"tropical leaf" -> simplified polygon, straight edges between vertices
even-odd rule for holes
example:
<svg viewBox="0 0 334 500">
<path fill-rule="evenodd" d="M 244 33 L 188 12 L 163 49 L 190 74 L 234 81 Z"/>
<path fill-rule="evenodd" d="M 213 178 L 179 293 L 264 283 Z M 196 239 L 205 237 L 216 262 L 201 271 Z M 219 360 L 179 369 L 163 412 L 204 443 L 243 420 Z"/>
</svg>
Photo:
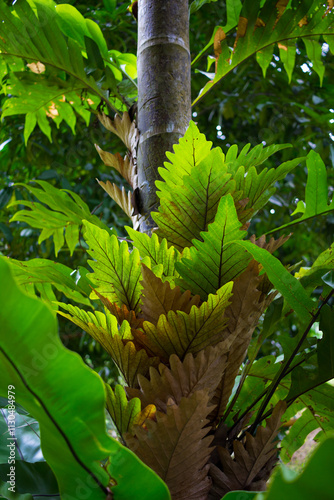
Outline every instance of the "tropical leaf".
<svg viewBox="0 0 334 500">
<path fill-rule="evenodd" d="M 168 248 L 167 240 L 165 239 L 160 240 L 155 232 L 150 237 L 145 233 L 137 231 L 129 227 L 125 227 L 134 245 L 139 251 L 141 258 L 149 257 L 151 261 L 152 266 L 162 265 L 163 271 L 161 279 L 163 280 L 168 277 L 179 276 L 175 269 L 175 263 L 180 260 L 180 253 L 173 247 Z"/>
<path fill-rule="evenodd" d="M 20 210 L 14 214 L 10 221 L 18 221 L 25 222 L 32 227 L 42 229 L 41 233 L 38 240 L 39 244 L 50 237 L 54 239 L 55 253 L 56 257 L 61 248 L 65 245 L 65 240 L 72 256 L 79 241 L 80 233 L 82 226 L 82 220 L 85 219 L 97 226 L 107 230 L 111 235 L 112 231 L 96 216 L 91 214 L 89 208 L 77 194 L 68 190 L 59 190 L 46 181 L 36 180 L 35 183 L 39 185 L 42 189 L 33 187 L 29 185 L 21 183 L 16 184 L 24 187 L 30 191 L 41 203 L 22 200 L 13 201 L 9 206 L 25 206 L 31 210 Z"/>
<path fill-rule="evenodd" d="M 120 385 L 116 385 L 114 391 L 110 386 L 106 385 L 107 400 L 106 402 L 108 411 L 120 435 L 121 436 L 127 432 L 131 432 L 131 430 L 134 425 L 138 425 L 142 426 L 146 424 L 147 419 L 155 419 L 156 409 L 154 405 L 148 405 L 141 411 L 141 403 L 140 399 L 135 397 L 128 401 L 124 388 Z"/>
<path fill-rule="evenodd" d="M 193 305 L 198 306 L 200 301 L 199 295 L 192 296 L 189 290 L 183 293 L 177 285 L 172 289 L 168 281 L 162 282 L 148 267 L 143 264 L 142 267 L 142 274 L 143 278 L 141 282 L 143 288 L 141 298 L 141 309 L 143 318 L 148 321 L 156 325 L 161 315 L 166 315 L 170 311 L 183 311 L 188 315 Z"/>
<path fill-rule="evenodd" d="M 190 258 L 182 258 L 180 262 L 176 264 L 176 268 L 183 279 L 182 284 L 183 288 L 189 288 L 192 293 L 198 293 L 204 301 L 209 293 L 215 293 L 221 286 L 230 281 L 235 279 L 247 268 L 250 258 L 244 250 L 238 250 L 236 246 L 231 244 L 234 240 L 240 240 L 245 236 L 246 231 L 240 231 L 241 225 L 238 219 L 233 200 L 232 195 L 227 195 L 220 200 L 215 221 L 207 227 L 209 231 L 200 233 L 204 241 L 193 240 L 193 247 L 190 248 Z"/>
<path fill-rule="evenodd" d="M 124 320 L 128 322 L 131 328 L 137 329 L 142 328 L 144 320 L 143 318 L 137 318 L 134 311 L 132 310 L 129 311 L 127 307 L 123 304 L 120 308 L 116 303 L 111 303 L 108 298 L 101 295 L 98 291 L 94 289 L 94 292 L 98 297 L 106 308 L 106 309 L 110 311 L 112 315 L 116 317 L 119 326 L 121 326 Z"/>
<path fill-rule="evenodd" d="M 305 45 L 310 59 L 322 82 L 323 68 L 321 61 L 321 46 L 315 48 L 320 34 L 328 35 L 332 33 L 333 24 L 331 12 L 331 7 L 327 8 L 326 4 L 321 4 L 316 0 L 299 0 L 293 3 L 285 2 L 280 3 L 275 0 L 267 0 L 263 2 L 258 1 L 254 2 L 244 2 L 239 16 L 237 30 L 221 40 L 221 52 L 216 67 L 216 73 L 208 75 L 210 80 L 200 92 L 193 105 L 201 99 L 230 72 L 237 66 L 251 56 L 260 51 L 267 50 L 270 45 L 281 44 L 278 46 L 286 46 L 286 40 L 290 40 L 289 55 L 291 61 L 291 52 L 293 51 L 292 40 L 296 41 L 300 38 L 307 40 Z M 258 57 L 258 61 L 262 66 L 264 72 L 268 65 L 268 58 Z M 288 66 L 288 75 L 291 75 L 291 62 Z M 214 43 L 214 37 L 212 37 L 210 45 Z M 234 43 L 232 51 L 229 47 Z M 234 22 L 229 28 L 234 28 Z M 226 4 L 234 2 L 231 0 Z M 287 63 L 285 58 L 285 67 Z"/>
<path fill-rule="evenodd" d="M 117 496 L 121 499 L 129 498 L 129 481 L 135 478 L 138 483 L 131 491 L 133 498 L 142 498 L 145 491 L 145 483 L 149 482 L 151 490 L 149 496 L 153 494 L 158 498 L 170 499 L 166 486 L 128 450 L 115 440 L 111 439 L 106 433 L 104 412 L 105 402 L 105 395 L 102 381 L 98 375 L 86 366 L 77 354 L 71 352 L 63 346 L 58 336 L 56 320 L 50 309 L 37 299 L 29 297 L 18 288 L 10 274 L 10 269 L 4 258 L 0 260 L 1 286 L 0 293 L 3 308 L 0 312 L 2 327 L 0 345 L 1 362 L 3 369 L 1 381 L 1 391 L 7 394 L 9 389 L 13 388 L 17 402 L 21 404 L 39 421 L 41 433 L 43 454 L 57 478 L 61 495 L 70 495 L 75 499 L 84 484 L 85 498 L 93 500 L 105 499 L 109 493 L 108 487 L 117 484 Z M 106 469 L 102 468 L 100 462 L 109 458 L 111 463 Z M 68 417 L 75 414 L 75 418 Z"/>
<path fill-rule="evenodd" d="M 23 72 L 9 73 L 6 85 L 6 93 L 11 95 L 12 97 L 5 100 L 2 113 L 2 118 L 9 116 L 21 114 L 26 115 L 25 119 L 24 138 L 26 144 L 37 123 L 42 131 L 49 139 L 52 143 L 51 128 L 51 120 L 59 127 L 63 120 L 68 124 L 74 135 L 77 117 L 74 111 L 81 108 L 80 114 L 88 125 L 90 117 L 87 100 L 89 99 L 90 105 L 94 110 L 94 98 L 95 100 L 95 108 L 99 102 L 97 97 L 93 95 L 81 98 L 82 85 L 73 79 L 64 82 L 60 79 L 56 78 L 48 78 L 44 75 L 38 75 L 31 73 Z"/>
<path fill-rule="evenodd" d="M 213 408 L 208 406 L 209 398 L 205 391 L 197 391 L 188 398 L 182 398 L 178 406 L 171 399 L 167 406 L 167 414 L 157 412 L 155 421 L 146 421 L 147 430 L 140 427 L 133 429 L 135 436 L 125 435 L 127 445 L 136 452 L 137 456 L 150 467 L 167 483 L 171 496 L 180 500 L 193 500 L 205 497 L 210 487 L 207 463 L 212 449 L 210 445 L 212 438 L 208 436 L 207 416 Z"/>
<path fill-rule="evenodd" d="M 166 315 L 160 315 L 157 325 L 145 321 L 143 325 L 144 334 L 142 334 L 138 331 L 134 333 L 134 338 L 150 352 L 164 360 L 168 361 L 170 355 L 175 354 L 181 359 L 189 352 L 195 354 L 209 345 L 214 345 L 223 340 L 231 343 L 233 339 L 228 339 L 226 333 L 226 322 L 224 316 L 225 309 L 227 308 L 231 296 L 233 283 L 231 282 L 220 288 L 215 295 L 209 295 L 207 302 L 202 303 L 200 307 L 192 306 L 189 315 L 182 311 L 171 311 Z"/>
<path fill-rule="evenodd" d="M 29 113 L 26 121 L 25 136 L 26 141 L 37 122 L 43 132 L 51 138 L 47 116 L 55 118 L 58 125 L 63 118 L 74 128 L 75 124 L 72 107 L 81 114 L 80 94 L 84 91 L 89 93 L 86 103 L 88 108 L 97 106 L 101 100 L 114 110 L 125 110 L 123 99 L 118 90 L 118 85 L 122 79 L 122 73 L 109 56 L 104 38 L 98 25 L 92 21 L 83 17 L 72 5 L 55 5 L 52 1 L 48 2 L 37 0 L 31 2 L 23 1 L 13 7 L 9 6 L 2 0 L 0 6 L 2 23 L 0 29 L 0 45 L 1 57 L 10 58 L 14 57 L 30 61 L 30 70 L 26 77 L 42 83 L 46 87 L 39 92 L 30 85 L 32 92 L 28 93 L 25 87 L 25 94 L 20 90 L 26 78 L 25 74 L 16 74 L 15 79 L 11 77 L 13 88 L 12 97 L 5 102 L 5 114 Z M 31 73 L 32 64 L 47 68 L 43 75 Z M 61 103 L 62 96 L 67 96 L 67 102 Z M 108 89 L 115 97 L 108 99 Z M 62 72 L 68 74 L 65 79 Z"/>
<path fill-rule="evenodd" d="M 138 378 L 140 389 L 135 389 L 127 388 L 127 393 L 131 398 L 136 397 L 140 399 L 143 406 L 154 404 L 157 409 L 166 413 L 167 409 L 167 402 L 171 397 L 176 404 L 180 404 L 182 397 L 188 397 L 197 391 L 207 390 L 210 398 L 223 375 L 228 352 L 227 342 L 225 340 L 214 347 L 210 346 L 200 351 L 195 358 L 190 352 L 185 357 L 182 362 L 175 354 L 171 355 L 169 360 L 170 368 L 161 363 L 158 370 L 154 368 L 150 369 L 150 380 L 139 374 Z"/>
<path fill-rule="evenodd" d="M 300 217 L 278 228 L 268 232 L 267 234 L 284 229 L 308 220 L 314 217 L 324 215 L 334 210 L 334 200 L 328 205 L 328 194 L 327 175 L 326 168 L 319 154 L 312 151 L 310 151 L 307 157 L 306 163 L 308 171 L 308 176 L 305 191 L 305 202 L 299 201 L 296 210 L 290 215 L 292 216 L 298 213 L 303 213 Z"/>
<path fill-rule="evenodd" d="M 124 320 L 119 330 L 117 323 L 117 318 L 109 314 L 104 314 L 98 311 L 94 313 L 85 311 L 67 304 L 58 304 L 64 309 L 70 313 L 69 314 L 59 311 L 60 314 L 68 319 L 88 333 L 108 352 L 122 374 L 127 384 L 131 387 L 138 387 L 137 376 L 140 373 L 146 376 L 151 366 L 157 366 L 159 362 L 158 357 L 149 357 L 144 349 L 136 346 L 133 340 L 132 332 L 128 322 Z"/>
<path fill-rule="evenodd" d="M 87 270 L 81 267 L 77 270 L 73 270 L 62 264 L 45 259 L 33 259 L 23 262 L 10 259 L 9 262 L 13 276 L 18 284 L 30 295 L 34 296 L 38 295 L 54 309 L 58 308 L 56 303 L 57 299 L 53 287 L 57 290 L 73 301 L 91 307 L 91 302 L 88 297 L 91 291 L 90 283 L 86 276 Z"/>
<path fill-rule="evenodd" d="M 166 152 L 166 155 L 169 161 L 164 163 L 164 168 L 159 169 L 159 173 L 166 183 L 166 189 L 164 188 L 164 184 L 159 184 L 159 188 L 162 192 L 164 196 L 172 198 L 172 192 L 170 188 L 183 184 L 183 177 L 190 174 L 192 169 L 207 157 L 211 150 L 212 142 L 207 140 L 204 134 L 200 133 L 198 128 L 194 122 L 190 121 L 189 126 L 183 138 L 180 138 L 179 143 L 173 146 L 174 153 L 170 152 Z"/>
<path fill-rule="evenodd" d="M 263 164 L 269 157 L 278 152 L 287 148 L 291 147 L 291 144 L 275 144 L 265 147 L 262 143 L 255 146 L 254 148 L 250 149 L 251 145 L 249 142 L 242 149 L 238 155 L 238 146 L 235 144 L 228 149 L 226 155 L 226 160 L 228 171 L 232 173 L 233 177 L 241 166 L 245 167 L 245 173 L 252 167 L 257 167 Z"/>
<path fill-rule="evenodd" d="M 234 243 L 237 246 L 241 246 L 247 250 L 263 267 L 269 279 L 273 285 L 283 296 L 289 305 L 304 321 L 306 316 L 307 317 L 311 318 L 315 304 L 309 296 L 299 281 L 288 272 L 278 259 L 273 256 L 266 250 L 255 245 L 249 241 L 239 241 Z"/>
<path fill-rule="evenodd" d="M 238 212 L 239 220 L 245 222 L 250 219 L 253 214 L 262 208 L 276 191 L 275 183 L 283 178 L 301 162 L 304 158 L 298 158 L 285 162 L 278 167 L 269 169 L 263 168 L 259 174 L 255 166 L 248 167 L 240 166 L 234 174 L 233 178 L 236 183 L 236 191 L 239 196 L 233 195 L 235 201 L 240 200 L 247 200 L 241 212 Z M 233 169 L 236 167 L 233 163 Z"/>
<path fill-rule="evenodd" d="M 225 26 L 217 26 L 214 30 L 211 38 L 209 42 L 195 58 L 192 62 L 193 66 L 195 63 L 206 51 L 214 43 L 217 31 L 221 31 L 223 35 L 237 26 L 240 12 L 242 7 L 242 4 L 240 0 L 228 0 L 226 3 L 226 12 L 227 22 Z M 221 35 L 220 40 L 223 39 Z M 198 1 L 201 2 L 201 0 Z"/>
<path fill-rule="evenodd" d="M 155 182 L 160 191 L 156 192 L 160 198 L 159 212 L 151 214 L 153 218 L 159 227 L 157 233 L 160 238 L 165 238 L 178 249 L 191 246 L 193 238 L 199 239 L 202 231 L 206 231 L 208 224 L 212 223 L 215 217 L 220 199 L 226 194 L 235 190 L 235 183 L 230 180 L 231 176 L 227 171 L 227 167 L 224 163 L 224 156 L 218 147 L 209 153 L 199 164 L 191 169 L 191 175 L 184 175 L 182 179 L 182 185 L 171 188 L 171 183 Z M 165 170 L 159 169 L 160 174 L 164 178 Z M 163 196 L 166 189 L 170 190 L 167 197 Z"/>
<path fill-rule="evenodd" d="M 141 410 L 141 403 L 138 398 L 134 398 L 129 401 L 128 402 L 124 388 L 118 383 L 113 390 L 109 385 L 105 385 L 107 399 L 106 402 L 107 409 L 120 435 L 121 436 L 130 430 L 136 416 Z"/>
<path fill-rule="evenodd" d="M 107 298 L 113 303 L 117 303 L 120 307 L 124 304 L 129 310 L 133 310 L 136 314 L 140 309 L 140 298 L 142 286 L 140 285 L 141 273 L 141 263 L 145 263 L 149 264 L 149 260 L 144 259 L 140 262 L 139 252 L 135 248 L 130 254 L 127 243 L 124 240 L 120 245 L 116 236 L 110 236 L 107 231 L 103 230 L 91 223 L 84 221 L 84 225 L 86 229 L 84 237 L 89 247 L 88 252 L 95 260 L 89 262 L 94 271 L 90 276 L 93 282 L 97 284 L 97 289 L 100 294 Z"/>
<path fill-rule="evenodd" d="M 210 473 L 213 480 L 213 488 L 216 494 L 223 496 L 229 491 L 236 490 L 246 490 L 250 489 L 260 491 L 266 489 L 266 483 L 273 468 L 278 459 L 276 445 L 275 441 L 281 424 L 281 418 L 286 409 L 286 403 L 280 401 L 275 407 L 271 417 L 266 422 L 266 427 L 260 426 L 257 430 L 255 437 L 246 432 L 246 436 L 244 442 L 234 439 L 233 444 L 234 459 L 232 458 L 228 450 L 220 446 L 218 448 L 221 464 L 221 470 L 216 466 L 211 466 Z"/>
</svg>

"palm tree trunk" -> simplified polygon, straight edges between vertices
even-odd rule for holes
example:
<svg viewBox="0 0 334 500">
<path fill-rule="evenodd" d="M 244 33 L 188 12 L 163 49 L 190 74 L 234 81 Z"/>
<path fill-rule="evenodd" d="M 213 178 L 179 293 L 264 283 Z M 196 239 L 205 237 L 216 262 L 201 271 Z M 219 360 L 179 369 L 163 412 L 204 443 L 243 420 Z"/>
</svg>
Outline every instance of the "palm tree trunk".
<svg viewBox="0 0 334 500">
<path fill-rule="evenodd" d="M 190 64 L 188 0 L 138 0 L 138 106 L 137 117 L 140 136 L 138 148 L 138 177 L 140 213 L 147 219 L 141 221 L 141 231 L 150 231 L 153 226 L 153 222 L 149 215 L 151 211 L 157 208 L 157 203 L 155 182 L 159 177 L 157 168 L 164 165 L 166 151 L 171 151 L 172 147 L 185 132 L 191 117 Z"/>
</svg>

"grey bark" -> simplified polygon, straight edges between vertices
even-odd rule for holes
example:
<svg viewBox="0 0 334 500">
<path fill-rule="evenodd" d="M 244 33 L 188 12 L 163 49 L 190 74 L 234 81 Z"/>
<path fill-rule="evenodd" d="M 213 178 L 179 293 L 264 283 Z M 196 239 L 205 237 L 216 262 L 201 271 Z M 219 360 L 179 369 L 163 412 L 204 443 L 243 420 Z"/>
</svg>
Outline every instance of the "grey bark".
<svg viewBox="0 0 334 500">
<path fill-rule="evenodd" d="M 171 151 L 172 147 L 185 132 L 191 118 L 190 63 L 188 0 L 138 0 L 138 106 L 137 117 L 140 136 L 137 155 L 139 198 L 140 212 L 146 218 L 140 225 L 141 231 L 150 231 L 154 225 L 152 220 L 149 216 L 150 212 L 157 209 L 157 202 L 155 182 L 159 177 L 158 170 L 166 160 L 165 151 Z"/>
</svg>

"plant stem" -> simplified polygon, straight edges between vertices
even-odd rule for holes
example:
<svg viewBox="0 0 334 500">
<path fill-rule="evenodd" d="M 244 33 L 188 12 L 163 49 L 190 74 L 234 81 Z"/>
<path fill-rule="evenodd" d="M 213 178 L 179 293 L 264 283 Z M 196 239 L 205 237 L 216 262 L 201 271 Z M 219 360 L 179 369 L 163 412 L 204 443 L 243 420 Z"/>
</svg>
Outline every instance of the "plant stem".
<svg viewBox="0 0 334 500">
<path fill-rule="evenodd" d="M 298 353 L 300 348 L 307 336 L 313 325 L 319 317 L 322 307 L 326 304 L 334 293 L 334 288 L 328 295 L 324 301 L 320 304 L 316 312 L 313 316 L 306 328 L 303 334 L 297 344 L 295 348 L 287 360 L 283 365 L 275 377 L 272 383 L 267 390 L 267 394 L 262 403 L 259 410 L 254 422 L 249 430 L 250 433 L 254 433 L 259 423 L 263 420 L 262 416 L 269 402 L 276 390 L 281 380 L 288 374 L 289 368 L 295 357 Z"/>
</svg>

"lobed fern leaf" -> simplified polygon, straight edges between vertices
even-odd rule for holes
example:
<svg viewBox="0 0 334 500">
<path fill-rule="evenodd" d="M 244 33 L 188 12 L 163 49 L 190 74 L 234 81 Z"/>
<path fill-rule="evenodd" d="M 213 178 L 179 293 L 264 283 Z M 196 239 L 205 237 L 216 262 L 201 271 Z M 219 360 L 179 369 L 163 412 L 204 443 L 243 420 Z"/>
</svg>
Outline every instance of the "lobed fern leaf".
<svg viewBox="0 0 334 500">
<path fill-rule="evenodd" d="M 158 369 L 150 368 L 150 380 L 140 375 L 138 377 L 140 389 L 135 389 L 127 388 L 127 394 L 131 397 L 137 397 L 142 401 L 142 405 L 154 404 L 160 411 L 167 412 L 167 400 L 172 397 L 177 405 L 181 402 L 182 397 L 188 397 L 197 391 L 207 390 L 211 398 L 222 377 L 225 369 L 229 343 L 230 342 L 225 341 L 218 343 L 215 347 L 210 346 L 200 351 L 195 358 L 190 352 L 185 357 L 182 362 L 175 354 L 171 355 L 169 360 L 170 368 L 161 363 Z"/>
<path fill-rule="evenodd" d="M 141 412 L 141 403 L 138 398 L 134 398 L 128 401 L 123 386 L 117 384 L 113 390 L 109 385 L 105 384 L 106 396 L 106 403 L 107 409 L 120 435 L 121 436 L 130 430 L 136 417 Z"/>
<path fill-rule="evenodd" d="M 57 309 L 57 298 L 53 289 L 55 289 L 62 293 L 71 300 L 77 303 L 92 307 L 91 301 L 88 299 L 91 290 L 89 281 L 86 275 L 87 271 L 81 267 L 77 270 L 73 270 L 66 266 L 60 263 L 53 262 L 47 259 L 32 259 L 28 261 L 21 262 L 14 259 L 10 259 L 11 270 L 16 282 L 30 295 L 34 296 L 38 295 L 45 301 L 49 303 L 53 309 Z"/>
<path fill-rule="evenodd" d="M 147 421 L 147 430 L 140 427 L 134 428 L 135 436 L 125 435 L 126 442 L 130 449 L 134 450 L 139 458 L 156 472 L 167 484 L 172 497 L 181 500 L 197 500 L 205 497 L 209 490 L 210 486 L 207 463 L 212 450 L 210 446 L 212 438 L 207 436 L 208 428 L 204 426 L 209 422 L 206 418 L 212 407 L 208 406 L 209 398 L 205 391 L 198 391 L 187 398 L 182 398 L 180 404 L 176 405 L 173 400 L 169 400 L 166 414 L 157 412 L 155 421 Z"/>
<path fill-rule="evenodd" d="M 117 323 L 117 319 L 109 313 L 105 314 L 97 311 L 93 314 L 67 304 L 59 304 L 62 308 L 70 313 L 68 314 L 61 311 L 58 313 L 65 317 L 91 335 L 109 354 L 121 372 L 127 384 L 131 387 L 138 387 L 137 376 L 139 373 L 146 375 L 151 366 L 157 366 L 160 360 L 156 357 L 149 357 L 144 349 L 137 349 L 134 343 L 130 327 L 128 322 L 124 320 L 119 330 Z"/>
<path fill-rule="evenodd" d="M 188 288 L 194 293 L 198 293 L 204 301 L 209 293 L 213 293 L 223 285 L 228 282 L 235 279 L 246 269 L 248 264 L 251 259 L 244 251 L 237 250 L 231 243 L 236 240 L 240 240 L 245 236 L 246 231 L 240 231 L 241 225 L 238 219 L 233 200 L 232 195 L 227 195 L 220 200 L 215 221 L 210 224 L 206 233 L 202 232 L 201 235 L 204 241 L 193 240 L 194 246 L 190 248 L 190 258 L 182 258 L 180 262 L 175 265 L 183 280 L 179 282 L 183 288 Z"/>
<path fill-rule="evenodd" d="M 53 237 L 56 257 L 66 242 L 72 256 L 79 241 L 80 233 L 82 226 L 82 220 L 86 219 L 98 227 L 105 229 L 111 233 L 108 227 L 96 216 L 91 214 L 89 208 L 77 194 L 68 190 L 60 190 L 45 181 L 36 180 L 35 183 L 39 185 L 42 189 L 32 187 L 30 184 L 17 183 L 16 185 L 22 186 L 29 190 L 41 203 L 32 202 L 24 200 L 13 201 L 9 206 L 23 205 L 31 210 L 20 210 L 14 214 L 10 221 L 18 221 L 25 222 L 32 227 L 42 229 L 37 243 L 41 243 L 49 237 Z"/>
<path fill-rule="evenodd" d="M 256 490 L 261 491 L 265 489 L 266 483 L 273 468 L 278 459 L 275 441 L 281 424 L 281 418 L 286 409 L 286 403 L 281 401 L 276 405 L 271 417 L 266 422 L 266 427 L 260 426 L 257 430 L 255 437 L 246 432 L 246 437 L 244 443 L 236 439 L 233 442 L 233 446 L 234 458 L 232 458 L 228 450 L 219 446 L 218 448 L 221 464 L 221 470 L 216 466 L 211 466 L 210 473 L 213 480 L 213 491 L 223 497 L 228 491 L 239 490 L 248 490 L 250 486 Z"/>
<path fill-rule="evenodd" d="M 162 189 L 157 193 L 161 200 L 158 213 L 153 213 L 152 217 L 159 227 L 157 233 L 159 237 L 165 238 L 178 249 L 191 246 L 192 239 L 200 239 L 200 233 L 207 230 L 207 226 L 214 220 L 217 210 L 218 203 L 223 196 L 235 190 L 235 182 L 231 178 L 224 163 L 224 156 L 218 147 L 209 153 L 198 165 L 193 167 L 190 175 L 184 175 L 181 186 L 174 186 L 171 197 L 170 185 L 157 181 L 157 187 Z M 169 197 L 163 197 L 167 188 L 169 193 Z"/>
<path fill-rule="evenodd" d="M 140 298 L 142 286 L 140 285 L 141 271 L 140 262 L 149 264 L 149 259 L 140 260 L 138 249 L 135 249 L 129 254 L 128 245 L 124 240 L 120 245 L 116 236 L 111 236 L 104 230 L 84 220 L 86 231 L 84 236 L 89 246 L 88 252 L 95 260 L 89 262 L 94 271 L 90 276 L 93 282 L 96 283 L 98 292 L 109 299 L 112 303 L 117 303 L 120 307 L 124 304 L 129 310 L 133 310 L 137 313 L 140 309 Z"/>
<path fill-rule="evenodd" d="M 177 354 L 181 360 L 189 352 L 195 354 L 209 345 L 214 345 L 226 339 L 226 321 L 224 317 L 224 312 L 228 305 L 232 290 L 233 282 L 226 284 L 217 291 L 215 295 L 209 295 L 207 302 L 203 302 L 200 307 L 193 306 L 188 314 L 182 311 L 171 311 L 166 315 L 160 315 L 157 326 L 145 320 L 143 327 L 144 333 L 140 335 L 135 332 L 134 338 L 150 352 L 164 360 L 168 361 L 170 354 Z"/>
<path fill-rule="evenodd" d="M 198 306 L 200 301 L 199 295 L 192 296 L 190 291 L 188 290 L 182 293 L 178 285 L 172 289 L 168 281 L 162 282 L 162 280 L 153 273 L 148 267 L 143 264 L 142 267 L 142 274 L 143 278 L 141 282 L 143 288 L 141 298 L 141 309 L 143 318 L 148 321 L 156 325 L 161 315 L 166 315 L 170 311 L 183 311 L 188 314 L 189 314 L 193 305 Z"/>
<path fill-rule="evenodd" d="M 142 258 L 149 257 L 153 266 L 162 265 L 163 271 L 161 279 L 163 280 L 170 277 L 179 276 L 175 268 L 175 263 L 180 260 L 181 256 L 177 249 L 173 247 L 168 248 L 167 240 L 165 238 L 160 241 L 156 233 L 154 233 L 149 237 L 146 233 L 142 233 L 126 226 L 126 229 L 134 245 L 139 251 Z"/>
</svg>

